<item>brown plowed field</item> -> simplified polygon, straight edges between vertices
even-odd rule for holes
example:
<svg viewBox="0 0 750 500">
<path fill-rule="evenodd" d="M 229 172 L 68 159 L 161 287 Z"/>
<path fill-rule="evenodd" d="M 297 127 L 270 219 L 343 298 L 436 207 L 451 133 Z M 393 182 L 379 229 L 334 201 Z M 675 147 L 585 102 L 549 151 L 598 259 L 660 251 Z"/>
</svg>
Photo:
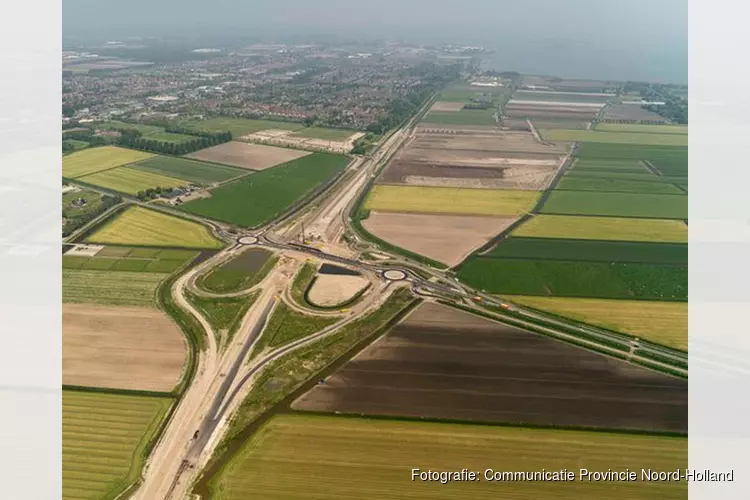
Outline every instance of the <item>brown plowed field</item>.
<svg viewBox="0 0 750 500">
<path fill-rule="evenodd" d="M 136 390 L 171 391 L 178 383 L 186 357 L 187 347 L 183 336 L 174 324 L 158 309 L 135 307 L 115 307 L 86 304 L 63 304 L 63 384 Z"/>
<path fill-rule="evenodd" d="M 452 266 L 461 262 L 474 250 L 505 229 L 516 220 L 515 218 L 474 216 L 437 215 L 406 213 L 391 213 L 373 212 L 362 224 L 370 232 L 383 240 L 410 251 Z"/>
<path fill-rule="evenodd" d="M 651 122 L 666 123 L 665 119 L 656 113 L 643 109 L 639 104 L 620 104 L 607 107 L 602 116 L 603 121 L 616 121 Z"/>
<path fill-rule="evenodd" d="M 582 426 L 687 432 L 687 381 L 670 377 L 534 334 L 496 323 L 444 306 L 429 303 L 423 305 L 399 325 L 294 403 L 294 409 L 385 415 L 395 415 L 550 425 Z"/>
<path fill-rule="evenodd" d="M 310 152 L 289 149 L 277 147 L 232 141 L 205 149 L 186 155 L 187 157 L 199 160 L 229 165 L 251 170 L 262 170 L 311 154 Z"/>
<path fill-rule="evenodd" d="M 445 135 L 482 135 L 486 136 L 495 134 L 496 135 L 500 135 L 507 132 L 496 126 L 458 125 L 424 124 L 420 124 L 417 128 L 417 133 L 420 135 L 428 134 Z"/>
<path fill-rule="evenodd" d="M 511 117 L 524 117 L 543 118 L 560 119 L 589 120 L 595 118 L 598 114 L 599 110 L 570 109 L 559 107 L 523 106 L 517 105 L 509 106 L 505 106 L 504 115 Z"/>
<path fill-rule="evenodd" d="M 512 163 L 514 159 L 546 160 L 550 162 L 556 162 L 563 156 L 559 154 L 538 153 L 517 151 L 491 152 L 472 150 L 448 150 L 413 148 L 407 150 L 400 156 L 399 160 L 427 163 L 449 165 L 484 166 L 500 166 L 504 164 Z"/>
<path fill-rule="evenodd" d="M 565 154 L 566 150 L 565 146 L 541 143 L 536 140 L 531 132 L 515 131 L 507 131 L 501 134 L 493 134 L 488 136 L 474 135 L 419 135 L 411 144 L 408 151 L 417 150 L 436 150 L 440 151 L 445 150 L 453 151 L 458 150 L 474 150 L 480 152 L 517 152 L 540 153 L 554 155 Z"/>
<path fill-rule="evenodd" d="M 588 118 L 580 120 L 572 119 L 547 119 L 531 118 L 532 122 L 537 129 L 574 129 L 583 130 L 588 129 L 591 119 Z"/>
<path fill-rule="evenodd" d="M 493 189 L 501 188 L 510 189 L 536 190 L 545 188 L 556 172 L 558 160 L 554 159 L 550 161 L 506 158 L 497 158 L 497 160 L 514 161 L 508 166 L 497 168 L 490 166 L 439 165 L 416 162 L 393 161 L 381 175 L 378 183 L 400 184 L 430 186 L 467 187 Z"/>
<path fill-rule="evenodd" d="M 464 102 L 458 102 L 436 101 L 430 109 L 430 111 L 455 112 L 460 111 L 464 106 Z"/>
</svg>

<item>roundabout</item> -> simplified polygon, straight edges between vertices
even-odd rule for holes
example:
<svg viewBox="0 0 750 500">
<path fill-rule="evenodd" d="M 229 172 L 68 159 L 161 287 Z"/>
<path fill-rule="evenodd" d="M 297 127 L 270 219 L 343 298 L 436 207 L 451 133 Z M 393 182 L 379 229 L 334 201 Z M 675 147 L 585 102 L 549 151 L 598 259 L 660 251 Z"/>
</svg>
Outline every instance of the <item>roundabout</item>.
<svg viewBox="0 0 750 500">
<path fill-rule="evenodd" d="M 254 236 L 243 236 L 238 239 L 238 243 L 242 244 L 243 245 L 253 245 L 258 243 L 258 238 Z"/>
<path fill-rule="evenodd" d="M 383 273 L 384 278 L 390 281 L 398 281 L 406 279 L 407 276 L 405 272 L 400 270 L 388 270 Z"/>
</svg>

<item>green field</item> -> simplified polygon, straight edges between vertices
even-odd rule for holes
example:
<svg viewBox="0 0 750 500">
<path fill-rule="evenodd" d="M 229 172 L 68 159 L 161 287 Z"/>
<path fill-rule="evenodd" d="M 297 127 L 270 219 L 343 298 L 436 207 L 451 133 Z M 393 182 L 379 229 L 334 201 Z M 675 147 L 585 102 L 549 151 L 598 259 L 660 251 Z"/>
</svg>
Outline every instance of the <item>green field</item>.
<svg viewBox="0 0 750 500">
<path fill-rule="evenodd" d="M 109 305 L 155 306 L 155 293 L 160 282 L 165 278 L 166 274 L 160 273 L 91 270 L 62 269 L 62 294 L 63 302 L 80 303 L 95 303 Z"/>
<path fill-rule="evenodd" d="M 259 290 L 250 294 L 233 297 L 201 297 L 187 290 L 185 292 L 186 298 L 203 314 L 220 337 L 217 342 L 223 339 L 224 346 L 235 332 L 246 313 L 255 302 L 260 293 Z"/>
<path fill-rule="evenodd" d="M 63 139 L 62 144 L 64 153 L 66 151 L 66 147 L 69 148 L 69 152 L 73 152 L 88 148 L 90 143 L 86 141 L 79 140 L 73 139 Z"/>
<path fill-rule="evenodd" d="M 549 238 L 564 238 L 596 240 L 659 242 L 687 243 L 688 234 L 687 227 L 682 221 L 674 220 L 644 219 L 608 217 L 586 217 L 580 216 L 546 215 L 536 215 L 513 231 L 512 235 L 520 237 Z"/>
<path fill-rule="evenodd" d="M 606 193 L 579 191 L 560 191 L 554 190 L 542 208 L 541 213 L 547 213 L 565 215 L 591 215 L 675 219 L 686 219 L 688 215 L 688 197 L 684 195 L 673 195 L 626 193 Z"/>
<path fill-rule="evenodd" d="M 96 125 L 96 129 L 113 130 L 121 129 L 130 130 L 138 130 L 144 137 L 164 131 L 163 127 L 137 123 L 130 123 L 114 120 L 110 120 Z"/>
<path fill-rule="evenodd" d="M 62 499 L 67 500 L 79 499 L 112 500 L 138 480 L 146 458 L 147 445 L 154 437 L 173 400 L 169 398 L 164 398 L 70 391 L 64 390 L 62 398 Z"/>
<path fill-rule="evenodd" d="M 572 177 L 564 176 L 555 187 L 556 190 L 581 191 L 618 192 L 662 194 L 685 194 L 678 187 L 672 184 L 664 182 L 651 182 L 613 178 L 609 176 L 595 177 Z"/>
<path fill-rule="evenodd" d="M 160 273 L 170 273 L 180 268 L 187 260 L 191 260 L 197 256 L 197 252 L 178 250 L 157 250 L 153 255 L 145 256 L 138 256 L 138 250 L 126 247 L 107 247 L 92 257 L 75 256 L 63 255 L 62 259 L 63 269 L 106 270 Z"/>
<path fill-rule="evenodd" d="M 676 264 L 687 264 L 688 258 L 688 244 L 671 243 L 630 242 L 564 239 L 511 237 L 503 241 L 484 256 L 489 257 L 581 261 L 602 262 L 634 262 Z"/>
<path fill-rule="evenodd" d="M 179 123 L 179 126 L 195 130 L 214 131 L 230 131 L 234 139 L 240 138 L 241 136 L 268 129 L 275 129 L 295 131 L 306 127 L 301 123 L 267 120 L 257 120 L 240 118 L 222 117 L 218 117 L 200 121 L 184 122 Z"/>
<path fill-rule="evenodd" d="M 664 157 L 660 158 L 653 158 L 650 162 L 659 172 L 665 176 L 683 176 L 687 177 L 688 173 L 688 165 L 687 158 L 683 159 L 679 157 Z"/>
<path fill-rule="evenodd" d="M 614 132 L 628 132 L 643 133 L 666 134 L 688 134 L 688 125 L 676 125 L 668 124 L 660 125 L 638 124 L 626 124 L 598 123 L 595 128 L 597 131 Z"/>
<path fill-rule="evenodd" d="M 626 160 L 626 159 L 641 160 L 647 160 L 653 163 L 656 161 L 671 165 L 681 165 L 687 167 L 688 159 L 688 147 L 643 145 L 604 143 L 584 142 L 576 148 L 575 156 L 582 158 L 613 159 Z"/>
<path fill-rule="evenodd" d="M 520 215 L 528 212 L 535 206 L 540 194 L 534 191 L 480 189 L 437 187 L 382 185 L 375 185 L 364 204 L 365 209 L 378 211 L 435 213 L 486 215 Z"/>
<path fill-rule="evenodd" d="M 500 294 L 633 299 L 668 300 L 687 300 L 688 281 L 687 266 L 639 263 L 584 262 L 472 257 L 459 269 L 458 277 L 463 281 L 486 292 Z"/>
<path fill-rule="evenodd" d="M 364 500 L 387 499 L 432 500 L 556 499 L 563 500 L 600 499 L 638 500 L 648 498 L 666 500 L 687 498 L 687 482 L 607 481 L 534 481 L 477 481 L 448 483 L 412 481 L 411 470 L 460 471 L 465 468 L 483 474 L 486 469 L 498 471 L 556 471 L 567 469 L 578 474 L 581 467 L 592 471 L 652 469 L 667 472 L 687 467 L 688 441 L 682 438 L 514 427 L 501 427 L 311 415 L 287 414 L 275 416 L 250 438 L 208 484 L 211 500 L 243 500 L 259 496 L 266 500 L 298 499 Z"/>
<path fill-rule="evenodd" d="M 260 248 L 250 248 L 220 265 L 213 268 L 206 274 L 199 277 L 197 281 L 198 286 L 212 293 L 221 294 L 237 292 L 252 287 L 263 279 L 278 260 L 271 252 Z"/>
<path fill-rule="evenodd" d="M 158 141 L 169 142 L 177 144 L 187 141 L 194 140 L 196 136 L 192 136 L 183 134 L 161 131 L 152 133 L 147 138 Z"/>
<path fill-rule="evenodd" d="M 280 347 L 298 339 L 306 337 L 323 329 L 342 318 L 335 316 L 314 316 L 300 313 L 292 309 L 284 303 L 279 300 L 253 352 L 253 356 L 261 353 L 264 349 Z"/>
<path fill-rule="evenodd" d="M 97 186 L 119 192 L 135 195 L 139 192 L 158 187 L 165 188 L 173 188 L 182 186 L 188 184 L 184 180 L 157 174 L 129 167 L 119 167 L 78 178 L 80 181 Z"/>
<path fill-rule="evenodd" d="M 677 302 L 640 301 L 619 300 L 568 298 L 513 296 L 505 296 L 506 299 L 517 304 L 549 312 L 578 321 L 639 337 L 657 343 L 683 350 L 688 350 L 688 304 Z"/>
<path fill-rule="evenodd" d="M 62 176 L 69 178 L 75 178 L 98 172 L 155 156 L 154 154 L 111 146 L 90 148 L 67 155 L 63 158 Z"/>
<path fill-rule="evenodd" d="M 276 167 L 261 171 L 223 185 L 211 191 L 212 197 L 189 202 L 179 206 L 182 210 L 244 227 L 255 227 L 267 222 L 287 210 L 337 173 L 342 171 L 349 161 L 348 157 L 323 153 L 315 153 L 291 161 Z"/>
<path fill-rule="evenodd" d="M 492 126 L 496 124 L 494 116 L 497 110 L 494 107 L 489 109 L 464 109 L 454 112 L 432 111 L 428 112 L 422 121 L 423 123 L 445 125 L 465 125 Z"/>
<path fill-rule="evenodd" d="M 640 160 L 630 159 L 621 160 L 615 159 L 581 158 L 577 158 L 573 167 L 575 171 L 587 170 L 602 171 L 650 173 L 644 164 Z"/>
<path fill-rule="evenodd" d="M 346 129 L 334 129 L 314 126 L 298 130 L 292 135 L 309 138 L 313 138 L 332 141 L 343 141 L 357 132 L 356 130 Z"/>
<path fill-rule="evenodd" d="M 237 177 L 248 174 L 247 170 L 234 168 L 229 166 L 208 163 L 200 161 L 177 157 L 163 156 L 157 156 L 130 166 L 133 168 L 159 175 L 163 175 L 199 184 L 206 185 L 225 181 Z"/>
<path fill-rule="evenodd" d="M 550 129 L 539 131 L 545 139 L 551 141 L 573 142 L 596 143 L 621 144 L 656 145 L 677 146 L 688 146 L 688 139 L 687 135 L 679 134 L 658 134 L 631 132 L 606 132 L 595 130 L 583 130 Z"/>
<path fill-rule="evenodd" d="M 86 240 L 92 243 L 143 246 L 172 247 L 215 249 L 223 247 L 224 243 L 215 238 L 207 227 L 195 222 L 168 215 L 138 206 L 131 206 L 107 222 Z"/>
<path fill-rule="evenodd" d="M 618 171 L 595 169 L 574 169 L 565 173 L 565 178 L 571 179 L 575 178 L 598 179 L 611 179 L 657 183 L 671 183 L 678 182 L 675 177 L 670 177 L 660 176 L 650 172 Z"/>
</svg>

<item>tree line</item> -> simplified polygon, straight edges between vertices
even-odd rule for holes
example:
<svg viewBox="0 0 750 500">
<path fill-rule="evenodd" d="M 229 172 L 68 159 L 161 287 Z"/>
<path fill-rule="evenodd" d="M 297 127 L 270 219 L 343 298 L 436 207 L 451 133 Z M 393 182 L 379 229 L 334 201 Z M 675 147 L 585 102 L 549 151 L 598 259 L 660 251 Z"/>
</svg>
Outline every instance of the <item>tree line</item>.
<svg viewBox="0 0 750 500">
<path fill-rule="evenodd" d="M 176 155 L 181 155 L 190 153 L 195 151 L 227 142 L 232 141 L 232 134 L 228 131 L 221 132 L 197 131 L 176 126 L 166 128 L 167 132 L 191 136 L 191 138 L 178 142 L 167 141 L 144 137 L 140 131 L 131 129 L 125 129 L 117 130 L 121 135 L 115 142 L 121 146 L 150 152 L 159 154 Z"/>
</svg>

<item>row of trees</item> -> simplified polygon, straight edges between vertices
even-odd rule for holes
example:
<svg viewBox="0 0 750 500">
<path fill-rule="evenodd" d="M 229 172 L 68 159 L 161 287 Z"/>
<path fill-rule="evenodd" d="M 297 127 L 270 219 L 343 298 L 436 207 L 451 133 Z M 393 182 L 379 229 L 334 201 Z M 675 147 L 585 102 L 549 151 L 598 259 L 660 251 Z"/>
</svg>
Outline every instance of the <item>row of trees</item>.
<svg viewBox="0 0 750 500">
<path fill-rule="evenodd" d="M 164 194 L 171 192 L 173 188 L 163 188 L 159 186 L 153 188 L 149 188 L 143 191 L 139 191 L 136 195 L 140 200 L 145 201 L 157 198 Z"/>
<path fill-rule="evenodd" d="M 209 132 L 188 130 L 180 127 L 175 127 L 171 129 L 167 129 L 168 132 L 178 133 L 191 136 L 191 138 L 178 142 L 160 140 L 147 137 L 143 137 L 139 131 L 130 129 L 126 130 L 118 130 L 121 134 L 117 141 L 117 144 L 126 147 L 160 154 L 177 155 L 187 154 L 195 151 L 227 142 L 232 141 L 232 136 L 231 132 Z"/>
</svg>

